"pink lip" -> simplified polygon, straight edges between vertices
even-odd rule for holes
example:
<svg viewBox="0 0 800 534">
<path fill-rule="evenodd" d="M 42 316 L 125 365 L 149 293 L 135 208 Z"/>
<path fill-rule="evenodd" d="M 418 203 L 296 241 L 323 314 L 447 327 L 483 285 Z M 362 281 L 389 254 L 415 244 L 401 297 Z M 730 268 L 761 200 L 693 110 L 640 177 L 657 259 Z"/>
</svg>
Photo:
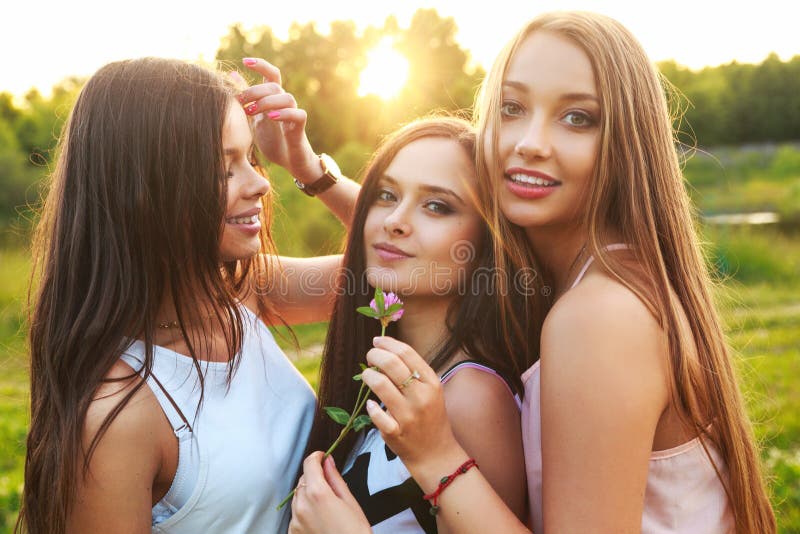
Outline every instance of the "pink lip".
<svg viewBox="0 0 800 534">
<path fill-rule="evenodd" d="M 252 209 L 251 209 L 241 213 L 227 217 L 227 219 L 246 217 L 259 214 L 261 210 L 261 208 L 257 207 Z"/>
<path fill-rule="evenodd" d="M 249 217 L 260 214 L 261 208 L 254 208 L 233 216 L 226 218 L 226 224 L 235 229 L 251 237 L 259 234 L 261 229 L 261 223 L 258 219 L 253 223 L 236 223 L 231 220 L 237 218 Z"/>
<path fill-rule="evenodd" d="M 379 243 L 373 245 L 373 247 L 381 259 L 386 260 L 395 260 L 409 258 L 413 256 L 394 246 L 387 243 Z"/>
<path fill-rule="evenodd" d="M 555 191 L 562 183 L 549 175 L 540 171 L 514 167 L 506 170 L 506 186 L 511 193 L 520 198 L 527 199 L 539 199 L 547 197 Z M 516 182 L 509 177 L 515 174 L 521 174 L 542 179 L 555 183 L 551 186 L 543 186 L 528 184 L 524 184 Z"/>
</svg>

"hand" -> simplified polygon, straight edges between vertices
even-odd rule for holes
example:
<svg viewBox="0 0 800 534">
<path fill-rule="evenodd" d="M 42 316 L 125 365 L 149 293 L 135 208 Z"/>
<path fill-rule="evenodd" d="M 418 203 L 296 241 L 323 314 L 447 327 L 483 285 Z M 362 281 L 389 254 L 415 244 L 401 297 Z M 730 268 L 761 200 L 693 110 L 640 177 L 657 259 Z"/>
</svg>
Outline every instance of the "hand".
<svg viewBox="0 0 800 534">
<path fill-rule="evenodd" d="M 421 475 L 419 470 L 436 473 L 433 477 L 441 476 L 442 465 L 452 465 L 453 459 L 466 456 L 455 438 L 446 411 L 443 388 L 438 375 L 416 351 L 406 344 L 387 336 L 375 338 L 374 347 L 367 354 L 368 363 L 379 368 L 381 373 L 368 368 L 362 374 L 362 380 L 382 400 L 388 411 L 384 411 L 373 401 L 368 401 L 366 407 L 374 425 L 378 428 L 389 447 L 398 455 L 420 484 L 429 477 Z M 411 378 L 415 372 L 419 373 L 419 378 Z"/>
<path fill-rule="evenodd" d="M 336 468 L 333 460 L 330 456 L 323 461 L 323 453 L 318 451 L 308 455 L 303 464 L 304 472 L 300 479 L 292 503 L 292 518 L 289 528 L 289 534 L 304 533 L 370 533 L 371 528 L 363 512 Z"/>
<path fill-rule="evenodd" d="M 289 93 L 285 92 L 281 85 L 281 73 L 277 67 L 260 58 L 245 58 L 244 65 L 263 76 L 263 83 L 244 89 L 237 97 L 248 115 L 252 116 L 254 121 L 254 140 L 259 149 L 268 160 L 285 168 L 296 178 L 304 183 L 310 183 L 322 176 L 322 167 L 307 138 L 305 130 L 307 116 L 305 110 L 299 109 L 293 96 Z"/>
</svg>

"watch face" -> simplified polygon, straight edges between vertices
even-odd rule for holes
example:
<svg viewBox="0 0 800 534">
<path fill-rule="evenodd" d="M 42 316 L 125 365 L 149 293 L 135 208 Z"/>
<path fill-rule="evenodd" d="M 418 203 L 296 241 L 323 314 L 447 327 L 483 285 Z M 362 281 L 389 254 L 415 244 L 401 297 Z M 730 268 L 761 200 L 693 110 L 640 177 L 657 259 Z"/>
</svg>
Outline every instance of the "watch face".
<svg viewBox="0 0 800 534">
<path fill-rule="evenodd" d="M 324 154 L 320 154 L 320 158 L 323 163 L 325 167 L 327 172 L 334 176 L 338 180 L 341 176 L 341 171 L 334 159 L 328 155 L 323 153 Z"/>
</svg>

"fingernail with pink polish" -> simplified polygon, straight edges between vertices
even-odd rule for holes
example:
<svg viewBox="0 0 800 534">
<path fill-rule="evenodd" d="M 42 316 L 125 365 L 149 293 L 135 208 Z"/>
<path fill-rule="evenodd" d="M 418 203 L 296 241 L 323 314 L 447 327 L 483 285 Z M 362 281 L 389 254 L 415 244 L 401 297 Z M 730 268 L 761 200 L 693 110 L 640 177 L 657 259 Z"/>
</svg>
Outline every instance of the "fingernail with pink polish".
<svg viewBox="0 0 800 534">
<path fill-rule="evenodd" d="M 273 112 L 269 112 L 267 116 L 271 119 L 275 119 L 279 118 L 281 114 L 280 113 L 279 111 L 271 111 Z"/>
<path fill-rule="evenodd" d="M 251 114 L 255 113 L 257 109 L 257 105 L 255 104 L 251 104 L 247 106 L 246 105 L 245 110 L 247 114 Z"/>
<path fill-rule="evenodd" d="M 257 61 L 255 59 L 251 58 L 244 58 L 243 60 L 243 64 L 247 66 L 252 66 L 256 65 Z"/>
</svg>

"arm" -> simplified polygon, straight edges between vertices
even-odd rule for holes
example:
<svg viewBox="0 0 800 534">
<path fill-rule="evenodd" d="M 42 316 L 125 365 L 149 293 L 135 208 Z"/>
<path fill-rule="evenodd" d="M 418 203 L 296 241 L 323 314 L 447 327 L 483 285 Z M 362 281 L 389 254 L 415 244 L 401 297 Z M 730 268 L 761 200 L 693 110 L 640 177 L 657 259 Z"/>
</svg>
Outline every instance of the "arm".
<svg viewBox="0 0 800 534">
<path fill-rule="evenodd" d="M 262 59 L 254 59 L 248 58 L 244 65 L 263 76 L 264 83 L 250 87 L 241 92 L 238 98 L 243 105 L 247 114 L 253 117 L 255 128 L 255 141 L 260 151 L 271 161 L 285 168 L 303 184 L 309 185 L 318 179 L 323 175 L 322 165 L 309 143 L 305 131 L 307 116 L 305 111 L 298 108 L 294 96 L 285 92 L 281 86 L 281 74 L 279 69 Z M 360 185 L 346 177 L 342 177 L 337 183 L 317 197 L 349 228 L 356 200 L 360 190 Z"/>
<path fill-rule="evenodd" d="M 668 402 L 668 372 L 663 332 L 642 302 L 623 286 L 605 278 L 591 278 L 563 297 L 550 313 L 543 328 L 541 358 L 541 397 L 544 525 L 546 532 L 640 532 L 649 458 L 658 421 Z"/>
<path fill-rule="evenodd" d="M 482 474 L 498 495 L 520 519 L 527 517 L 527 492 L 519 407 L 507 387 L 499 378 L 479 370 L 466 368 L 458 371 L 444 386 L 444 396 L 448 418 L 452 427 L 454 436 L 467 454 L 476 460 Z"/>
<path fill-rule="evenodd" d="M 151 529 L 151 510 L 153 503 L 153 487 L 162 464 L 164 441 L 165 420 L 157 401 L 145 385 L 139 390 L 111 424 L 99 442 L 91 459 L 88 473 L 83 477 L 83 458 L 79 459 L 75 503 L 68 518 L 68 532 L 96 532 L 149 533 Z M 125 382 L 103 384 L 89 407 L 83 432 L 83 446 L 86 451 L 102 422 L 123 396 L 140 380 L 138 376 Z M 119 377 L 130 375 L 132 370 L 120 361 L 111 372 Z"/>
<path fill-rule="evenodd" d="M 470 457 L 457 440 L 449 422 L 445 404 L 445 393 L 437 375 L 418 354 L 405 344 L 391 338 L 376 338 L 375 347 L 366 356 L 371 365 L 379 365 L 381 373 L 369 369 L 362 372 L 362 379 L 385 404 L 388 410 L 384 411 L 373 401 L 367 401 L 368 413 L 388 444 L 401 458 L 424 492 L 429 493 L 436 489 L 442 476 L 447 475 Z M 471 469 L 458 477 L 441 495 L 439 503 L 438 523 L 450 532 L 467 533 L 501 532 L 508 533 L 530 532 L 493 488 L 481 469 Z M 501 482 L 504 478 L 490 468 L 486 473 L 502 492 L 516 484 Z M 418 371 L 422 377 L 401 390 L 397 388 L 411 373 L 411 369 Z M 485 455 L 484 449 L 479 447 L 472 453 Z M 519 421 L 518 411 L 513 417 Z M 484 425 L 488 419 L 482 418 Z"/>
<path fill-rule="evenodd" d="M 277 313 L 289 324 L 302 324 L 329 320 L 334 303 L 337 278 L 342 272 L 341 265 L 342 255 L 332 255 L 308 258 L 274 257 L 265 258 L 266 262 L 278 262 L 267 270 L 271 272 L 269 276 L 257 276 L 253 280 L 268 280 L 267 285 L 263 287 L 256 285 L 245 300 L 245 304 L 253 311 L 259 309 L 254 299 L 267 298 Z"/>
</svg>

